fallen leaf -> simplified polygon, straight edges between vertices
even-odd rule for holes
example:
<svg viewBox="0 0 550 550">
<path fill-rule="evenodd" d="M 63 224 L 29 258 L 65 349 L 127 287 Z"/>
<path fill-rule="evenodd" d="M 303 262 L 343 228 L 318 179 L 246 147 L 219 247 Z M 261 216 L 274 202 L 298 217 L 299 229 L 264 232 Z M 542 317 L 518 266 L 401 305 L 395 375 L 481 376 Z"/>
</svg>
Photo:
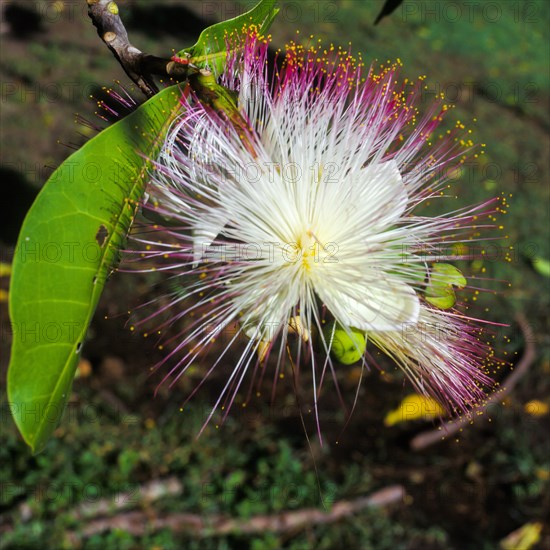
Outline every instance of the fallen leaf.
<svg viewBox="0 0 550 550">
<path fill-rule="evenodd" d="M 542 523 L 538 522 L 531 522 L 533 523 L 528 523 L 506 536 L 500 543 L 500 548 L 503 550 L 530 550 L 540 539 L 542 528 Z"/>
<path fill-rule="evenodd" d="M 416 394 L 412 394 L 405 397 L 397 408 L 387 414 L 384 420 L 384 424 L 388 427 L 403 422 L 420 419 L 432 419 L 438 417 L 444 416 L 446 412 L 440 404 L 434 399 L 429 397 Z"/>
</svg>

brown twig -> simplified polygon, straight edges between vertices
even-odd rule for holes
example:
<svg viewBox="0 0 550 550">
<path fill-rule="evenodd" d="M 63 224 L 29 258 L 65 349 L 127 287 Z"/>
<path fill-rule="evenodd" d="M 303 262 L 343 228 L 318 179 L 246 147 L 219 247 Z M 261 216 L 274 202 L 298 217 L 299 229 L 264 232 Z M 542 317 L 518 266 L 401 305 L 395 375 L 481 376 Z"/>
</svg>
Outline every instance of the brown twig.
<svg viewBox="0 0 550 550">
<path fill-rule="evenodd" d="M 414 450 L 421 450 L 454 434 L 467 424 L 471 422 L 471 417 L 482 413 L 486 410 L 488 406 L 500 400 L 511 392 L 518 382 L 526 373 L 536 357 L 536 351 L 532 329 L 526 318 L 522 314 L 518 314 L 516 319 L 521 329 L 526 344 L 524 354 L 513 370 L 501 385 L 501 389 L 493 394 L 481 405 L 473 410 L 468 416 L 464 416 L 445 424 L 443 428 L 439 428 L 420 433 L 410 441 L 410 447 Z"/>
<path fill-rule="evenodd" d="M 183 484 L 175 477 L 171 477 L 164 479 L 156 479 L 125 492 L 118 493 L 115 498 L 103 499 L 96 501 L 83 503 L 70 513 L 71 519 L 84 520 L 89 519 L 94 520 L 99 517 L 115 513 L 125 509 L 132 508 L 138 505 L 142 507 L 169 496 L 180 496 L 183 492 Z"/>
<path fill-rule="evenodd" d="M 158 57 L 144 53 L 130 43 L 127 31 L 119 15 L 119 8 L 113 0 L 86 0 L 88 5 L 88 14 L 97 30 L 100 37 L 110 49 L 126 73 L 137 85 L 147 97 L 151 97 L 158 92 L 158 88 L 153 79 L 153 75 L 173 78 L 178 81 L 185 80 L 192 69 L 189 65 L 180 64 L 168 59 Z"/>
<path fill-rule="evenodd" d="M 186 513 L 168 514 L 161 517 L 152 516 L 151 511 L 143 511 L 137 510 L 120 514 L 113 517 L 99 518 L 90 522 L 77 532 L 68 533 L 68 538 L 73 544 L 82 538 L 91 536 L 115 529 L 123 530 L 135 536 L 141 536 L 147 532 L 168 529 L 175 533 L 189 533 L 195 535 L 225 535 L 233 533 L 248 534 L 270 531 L 279 533 L 299 530 L 311 525 L 318 525 L 332 523 L 368 508 L 382 507 L 404 501 L 405 489 L 400 485 L 393 485 L 376 492 L 369 496 L 350 501 L 337 501 L 328 512 L 312 508 L 284 512 L 270 516 L 255 516 L 248 519 L 230 518 L 221 515 L 207 516 Z"/>
</svg>

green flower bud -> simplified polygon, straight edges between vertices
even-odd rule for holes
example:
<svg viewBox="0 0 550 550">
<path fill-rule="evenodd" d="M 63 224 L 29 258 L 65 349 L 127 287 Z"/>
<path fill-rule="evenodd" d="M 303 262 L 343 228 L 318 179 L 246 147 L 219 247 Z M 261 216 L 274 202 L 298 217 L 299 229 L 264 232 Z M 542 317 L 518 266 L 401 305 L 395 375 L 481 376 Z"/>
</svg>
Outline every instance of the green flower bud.
<svg viewBox="0 0 550 550">
<path fill-rule="evenodd" d="M 352 364 L 360 360 L 366 350 L 367 340 L 366 335 L 364 332 L 352 327 L 346 328 L 342 327 L 339 323 L 333 322 L 324 328 L 323 334 L 331 355 L 337 362 L 348 365 Z"/>
<path fill-rule="evenodd" d="M 455 293 L 453 287 L 462 288 L 467 284 L 467 280 L 460 271 L 454 265 L 443 263 L 438 263 L 433 265 L 430 275 L 430 280 L 425 292 L 425 298 L 427 302 L 441 309 L 448 309 L 454 306 L 456 299 Z"/>
</svg>

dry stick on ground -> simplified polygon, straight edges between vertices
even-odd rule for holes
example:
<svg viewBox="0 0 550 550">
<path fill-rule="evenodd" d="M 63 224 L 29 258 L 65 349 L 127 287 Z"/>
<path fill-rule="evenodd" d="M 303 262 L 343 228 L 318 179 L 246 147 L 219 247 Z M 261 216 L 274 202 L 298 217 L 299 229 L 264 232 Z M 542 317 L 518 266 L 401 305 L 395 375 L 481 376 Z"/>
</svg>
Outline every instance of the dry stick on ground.
<svg viewBox="0 0 550 550">
<path fill-rule="evenodd" d="M 369 496 L 350 501 L 339 501 L 334 504 L 330 511 L 326 512 L 313 508 L 282 512 L 274 515 L 256 516 L 246 519 L 225 517 L 220 515 L 206 516 L 185 513 L 165 514 L 161 517 L 155 517 L 151 510 L 143 511 L 133 511 L 119 514 L 113 517 L 95 519 L 85 525 L 77 532 L 71 532 L 66 535 L 71 543 L 75 543 L 82 538 L 91 536 L 118 528 L 135 536 L 141 536 L 147 532 L 168 529 L 175 533 L 187 533 L 195 535 L 221 536 L 233 533 L 245 534 L 262 533 L 267 531 L 280 533 L 301 530 L 308 526 L 332 523 L 350 516 L 368 508 L 378 508 L 404 501 L 405 489 L 400 485 L 393 485 L 376 492 Z"/>
<path fill-rule="evenodd" d="M 500 390 L 494 393 L 480 406 L 472 411 L 470 415 L 456 419 L 434 430 L 423 432 L 414 437 L 410 442 L 410 447 L 414 450 L 421 450 L 454 434 L 467 424 L 471 422 L 471 415 L 479 414 L 485 411 L 489 405 L 498 401 L 510 393 L 515 386 L 528 370 L 536 356 L 536 351 L 534 342 L 533 331 L 527 320 L 522 314 L 517 314 L 516 320 L 522 331 L 526 346 L 523 356 L 509 376 L 502 382 Z"/>
<path fill-rule="evenodd" d="M 118 493 L 110 498 L 104 498 L 97 501 L 84 502 L 76 507 L 70 514 L 71 519 L 84 521 L 88 519 L 94 521 L 99 517 L 111 515 L 137 506 L 144 507 L 149 505 L 153 502 L 161 500 L 171 496 L 180 496 L 184 490 L 182 483 L 174 475 L 168 478 L 152 480 L 142 485 L 136 486 L 125 492 Z"/>
<path fill-rule="evenodd" d="M 137 85 L 147 97 L 151 97 L 158 92 L 158 88 L 151 76 L 169 77 L 179 81 L 186 79 L 190 71 L 189 66 L 176 63 L 170 59 L 166 59 L 143 53 L 129 42 L 128 34 L 119 15 L 119 8 L 113 0 L 86 0 L 88 5 L 88 13 L 101 38 L 109 48 L 127 74 Z"/>
</svg>

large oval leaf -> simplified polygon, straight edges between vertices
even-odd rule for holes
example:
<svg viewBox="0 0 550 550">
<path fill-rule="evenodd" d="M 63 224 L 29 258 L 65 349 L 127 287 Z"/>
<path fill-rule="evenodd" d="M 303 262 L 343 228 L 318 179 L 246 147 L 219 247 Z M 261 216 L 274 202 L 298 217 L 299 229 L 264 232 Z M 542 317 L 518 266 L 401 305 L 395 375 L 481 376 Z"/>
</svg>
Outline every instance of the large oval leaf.
<svg viewBox="0 0 550 550">
<path fill-rule="evenodd" d="M 41 450 L 61 418 L 70 390 L 86 332 L 108 276 L 115 264 L 145 187 L 148 167 L 147 157 L 154 156 L 170 124 L 181 109 L 181 91 L 177 85 L 156 95 L 130 115 L 100 133 L 67 159 L 50 177 L 28 213 L 21 230 L 14 258 L 9 303 L 13 339 L 8 377 L 8 393 L 13 416 L 23 437 L 35 452 Z"/>
</svg>

